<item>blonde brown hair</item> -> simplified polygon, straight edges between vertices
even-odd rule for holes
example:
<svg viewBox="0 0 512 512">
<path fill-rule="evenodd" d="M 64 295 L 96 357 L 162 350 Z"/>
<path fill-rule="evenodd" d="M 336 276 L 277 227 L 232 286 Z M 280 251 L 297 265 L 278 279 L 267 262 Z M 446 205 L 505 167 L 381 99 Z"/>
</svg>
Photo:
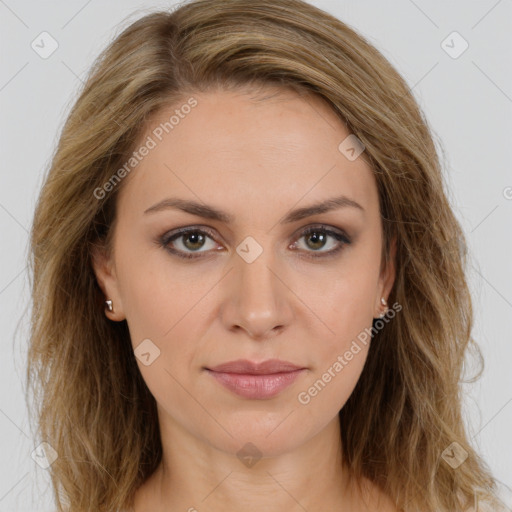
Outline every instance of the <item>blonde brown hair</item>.
<svg viewBox="0 0 512 512">
<path fill-rule="evenodd" d="M 465 511 L 477 498 L 491 500 L 495 482 L 471 445 L 462 420 L 460 383 L 465 351 L 470 343 L 473 314 L 465 273 L 466 259 L 464 234 L 448 202 L 439 161 L 428 125 L 403 78 L 371 44 L 338 19 L 300 0 L 198 0 L 180 5 L 175 11 L 150 13 L 128 26 L 99 56 L 64 126 L 36 207 L 31 236 L 31 265 L 33 305 L 27 379 L 33 398 L 38 436 L 56 450 L 59 456 L 49 469 L 58 511 L 113 511 L 130 505 L 135 491 L 157 467 L 162 456 L 155 401 L 144 382 L 136 364 L 126 323 L 110 322 L 104 315 L 103 298 L 91 266 L 91 248 L 102 244 L 110 251 L 118 194 L 126 179 L 98 200 L 96 193 L 129 158 L 152 116 L 165 106 L 175 105 L 197 91 L 273 85 L 323 97 L 365 148 L 363 155 L 373 170 L 378 189 L 384 233 L 383 264 L 387 261 L 391 238 L 397 236 L 396 280 L 388 302 L 402 304 L 402 311 L 374 337 L 367 362 L 354 392 L 340 413 L 343 453 L 355 481 L 366 476 L 392 498 L 399 509 L 445 512 Z M 455 441 L 469 454 L 465 462 L 455 469 L 442 460 L 442 452 Z"/>
</svg>

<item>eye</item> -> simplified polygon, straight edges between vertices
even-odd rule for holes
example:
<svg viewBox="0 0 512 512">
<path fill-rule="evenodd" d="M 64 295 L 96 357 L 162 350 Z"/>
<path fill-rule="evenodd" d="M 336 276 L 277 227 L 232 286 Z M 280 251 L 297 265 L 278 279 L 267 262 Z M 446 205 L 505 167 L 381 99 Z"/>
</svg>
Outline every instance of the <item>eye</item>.
<svg viewBox="0 0 512 512">
<path fill-rule="evenodd" d="M 212 231 L 204 227 L 200 228 L 191 226 L 173 231 L 162 236 L 158 241 L 160 245 L 172 254 L 182 258 L 200 258 L 202 253 L 206 253 L 219 249 L 215 244 L 213 238 L 215 236 Z M 344 246 L 351 243 L 347 235 L 340 231 L 336 231 L 325 226 L 312 226 L 303 231 L 300 236 L 289 248 L 295 250 L 299 249 L 309 254 L 305 257 L 330 257 L 342 250 Z M 304 238 L 307 242 L 304 244 L 298 243 Z M 326 251 L 324 248 L 331 246 Z M 331 244 L 327 243 L 331 238 Z M 210 246 L 207 245 L 210 240 Z"/>
<path fill-rule="evenodd" d="M 334 255 L 343 249 L 344 246 L 351 243 L 350 239 L 342 232 L 332 230 L 325 226 L 312 226 L 303 231 L 299 239 L 290 246 L 294 249 L 298 248 L 303 249 L 305 246 L 305 250 L 308 254 L 307 257 L 329 257 Z M 304 237 L 305 243 L 301 246 L 300 242 Z M 327 243 L 329 239 L 331 239 L 331 244 Z M 322 250 L 330 246 L 330 249 Z"/>
<path fill-rule="evenodd" d="M 202 253 L 207 252 L 215 247 L 215 245 L 208 247 L 207 240 L 208 239 L 213 242 L 213 233 L 204 228 L 200 229 L 198 228 L 190 227 L 188 228 L 180 228 L 180 229 L 164 235 L 160 240 L 160 244 L 171 253 L 184 258 L 196 258 L 201 256 L 192 253 Z M 204 248 L 206 246 L 206 250 L 200 250 Z"/>
</svg>

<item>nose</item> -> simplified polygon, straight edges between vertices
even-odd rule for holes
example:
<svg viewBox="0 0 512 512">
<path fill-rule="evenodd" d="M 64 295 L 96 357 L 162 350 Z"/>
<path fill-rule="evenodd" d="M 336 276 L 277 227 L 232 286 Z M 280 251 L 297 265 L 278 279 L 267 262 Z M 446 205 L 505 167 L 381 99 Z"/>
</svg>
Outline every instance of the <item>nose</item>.
<svg viewBox="0 0 512 512">
<path fill-rule="evenodd" d="M 253 262 L 249 263 L 235 254 L 234 268 L 230 273 L 230 279 L 225 302 L 222 313 L 222 319 L 226 328 L 233 331 L 243 329 L 252 339 L 263 340 L 273 337 L 289 325 L 293 317 L 292 307 L 290 301 L 293 294 L 286 285 L 286 281 L 270 257 L 270 251 L 265 251 Z"/>
</svg>

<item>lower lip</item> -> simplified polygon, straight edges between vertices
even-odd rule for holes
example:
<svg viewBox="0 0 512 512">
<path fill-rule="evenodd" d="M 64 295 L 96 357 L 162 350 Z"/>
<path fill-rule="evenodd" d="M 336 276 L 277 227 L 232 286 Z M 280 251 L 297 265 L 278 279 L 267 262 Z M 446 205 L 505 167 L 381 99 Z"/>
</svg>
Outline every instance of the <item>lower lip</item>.
<svg viewBox="0 0 512 512">
<path fill-rule="evenodd" d="M 296 370 L 297 371 L 260 375 L 240 374 L 216 372 L 211 370 L 207 370 L 214 378 L 229 390 L 242 397 L 252 399 L 267 399 L 275 396 L 292 384 L 301 373 L 305 371 L 304 369 Z"/>
</svg>

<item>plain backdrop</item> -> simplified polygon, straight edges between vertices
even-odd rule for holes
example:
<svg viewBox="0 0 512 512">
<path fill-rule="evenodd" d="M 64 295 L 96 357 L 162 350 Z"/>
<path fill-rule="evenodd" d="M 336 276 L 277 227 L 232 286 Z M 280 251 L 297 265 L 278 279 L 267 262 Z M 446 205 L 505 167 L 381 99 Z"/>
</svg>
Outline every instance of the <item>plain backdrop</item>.
<svg viewBox="0 0 512 512">
<path fill-rule="evenodd" d="M 512 2 L 508 0 L 450 1 L 399 0 L 321 1 L 310 2 L 340 18 L 369 39 L 391 62 L 407 81 L 427 118 L 437 143 L 444 153 L 444 172 L 450 187 L 450 201 L 468 236 L 471 259 L 469 275 L 475 308 L 474 334 L 486 360 L 482 377 L 474 384 L 464 384 L 467 424 L 472 440 L 505 490 L 512 486 L 512 373 L 509 368 L 512 360 L 512 176 L 509 153 L 512 140 L 512 68 L 511 64 Z M 36 445 L 30 434 L 25 397 L 25 360 L 30 302 L 26 263 L 28 235 L 37 195 L 65 118 L 77 94 L 77 89 L 96 56 L 125 26 L 151 11 L 173 7 L 174 2 L 159 1 L 69 0 L 54 1 L 0 0 L 1 59 L 0 76 L 0 167 L 1 171 L 0 204 L 1 260 L 0 273 L 1 341 L 0 378 L 0 512 L 51 510 L 52 500 L 47 472 L 36 464 L 30 456 Z M 31 45 L 39 40 L 41 32 L 47 32 L 59 47 L 45 59 Z"/>
</svg>

